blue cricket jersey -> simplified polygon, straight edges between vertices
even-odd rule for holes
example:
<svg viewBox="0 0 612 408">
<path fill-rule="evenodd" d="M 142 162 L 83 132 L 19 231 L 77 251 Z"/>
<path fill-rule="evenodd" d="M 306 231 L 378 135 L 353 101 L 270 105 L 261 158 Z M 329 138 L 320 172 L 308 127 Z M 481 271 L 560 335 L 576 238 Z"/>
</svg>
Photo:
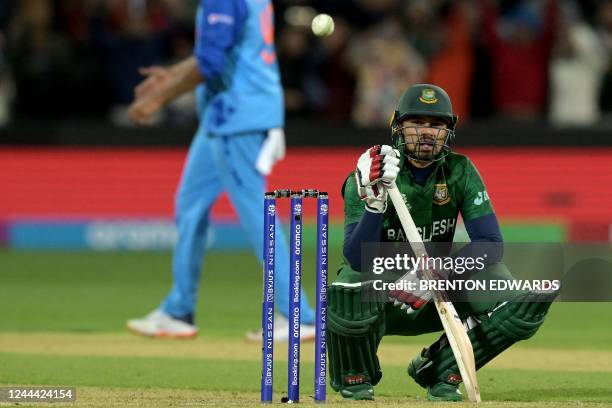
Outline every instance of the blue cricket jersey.
<svg viewBox="0 0 612 408">
<path fill-rule="evenodd" d="M 211 135 L 225 135 L 271 129 L 284 126 L 283 94 L 274 43 L 273 7 L 270 0 L 201 0 L 197 15 L 194 54 L 205 80 L 196 90 L 198 110 L 201 123 Z"/>
</svg>

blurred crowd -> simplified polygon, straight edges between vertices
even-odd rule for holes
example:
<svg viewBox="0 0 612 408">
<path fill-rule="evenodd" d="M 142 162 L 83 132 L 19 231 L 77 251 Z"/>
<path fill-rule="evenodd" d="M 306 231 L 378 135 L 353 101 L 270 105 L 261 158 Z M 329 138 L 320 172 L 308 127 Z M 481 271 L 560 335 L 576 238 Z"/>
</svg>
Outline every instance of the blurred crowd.
<svg viewBox="0 0 612 408">
<path fill-rule="evenodd" d="M 438 84 L 449 92 L 462 122 L 475 118 L 503 117 L 524 121 L 548 120 L 554 126 L 586 126 L 610 119 L 612 112 L 612 0 L 279 0 L 275 3 L 277 28 L 276 39 L 288 115 L 321 117 L 332 120 L 348 120 L 365 127 L 386 125 L 399 95 L 409 84 L 426 81 Z M 0 126 L 14 118 L 107 117 L 117 124 L 128 124 L 124 109 L 132 99 L 133 88 L 139 81 L 138 67 L 172 62 L 190 55 L 194 36 L 193 16 L 200 0 L 1 0 L 0 5 Z M 162 120 L 166 123 L 179 124 L 196 120 L 192 100 L 184 98 L 168 108 Z M 317 12 L 327 12 L 335 18 L 335 34 L 324 38 L 315 38 L 308 25 Z"/>
</svg>

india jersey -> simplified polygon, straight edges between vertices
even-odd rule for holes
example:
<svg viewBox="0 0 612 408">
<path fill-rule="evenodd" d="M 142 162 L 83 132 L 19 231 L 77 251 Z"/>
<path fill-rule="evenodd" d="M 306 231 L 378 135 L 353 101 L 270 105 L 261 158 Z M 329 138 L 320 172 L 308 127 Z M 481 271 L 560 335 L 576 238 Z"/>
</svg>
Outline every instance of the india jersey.
<svg viewBox="0 0 612 408">
<path fill-rule="evenodd" d="M 406 163 L 406 159 L 402 155 L 400 169 L 396 182 L 403 198 L 407 205 L 424 242 L 452 242 L 456 228 L 458 216 L 460 212 L 464 220 L 471 220 L 494 212 L 482 179 L 474 165 L 467 157 L 456 153 L 450 153 L 445 159 L 431 165 L 436 166 L 423 187 L 416 183 Z M 355 178 L 352 173 L 347 179 L 343 187 L 345 226 L 359 222 L 365 210 L 365 202 L 360 200 Z M 388 200 L 388 207 L 384 215 L 381 242 L 406 241 L 406 236 L 390 200 Z"/>
<path fill-rule="evenodd" d="M 283 96 L 274 42 L 273 8 L 270 0 L 201 0 L 196 22 L 196 41 L 194 53 L 199 60 L 218 60 L 223 58 L 225 68 L 221 74 L 213 78 L 205 78 L 205 82 L 197 88 L 196 93 L 201 124 L 209 134 L 223 135 L 266 130 L 284 126 L 284 115 Z M 212 51 L 220 56 L 211 55 L 210 44 L 214 44 Z"/>
</svg>

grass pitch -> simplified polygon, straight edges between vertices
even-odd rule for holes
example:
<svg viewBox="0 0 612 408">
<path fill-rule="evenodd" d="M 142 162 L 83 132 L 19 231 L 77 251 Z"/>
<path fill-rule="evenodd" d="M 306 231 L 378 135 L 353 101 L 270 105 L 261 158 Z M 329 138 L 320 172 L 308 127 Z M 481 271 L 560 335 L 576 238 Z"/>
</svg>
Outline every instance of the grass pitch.
<svg viewBox="0 0 612 408">
<path fill-rule="evenodd" d="M 73 386 L 77 388 L 77 402 L 65 406 L 259 406 L 260 346 L 244 341 L 244 333 L 259 326 L 261 275 L 259 265 L 249 253 L 213 253 L 206 259 L 197 317 L 202 336 L 194 340 L 154 340 L 130 335 L 124 331 L 125 319 L 145 314 L 157 305 L 170 286 L 170 255 L 166 253 L 100 253 L 0 252 L 0 309 L 4 312 L 0 324 L 0 385 L 50 385 Z M 484 406 L 612 406 L 612 305 L 604 303 L 554 304 L 547 321 L 535 337 L 512 348 L 479 372 Z M 424 400 L 424 392 L 405 373 L 406 364 L 423 346 L 427 346 L 436 335 L 408 338 L 390 337 L 384 339 L 380 349 L 384 377 L 376 389 L 377 401 L 367 406 L 439 406 Z M 305 344 L 302 351 L 302 402 L 312 405 L 313 345 Z M 280 398 L 286 386 L 286 346 L 278 345 L 276 351 L 275 377 L 276 401 Z M 314 287 L 312 253 L 305 253 L 306 290 L 312 295 Z M 342 401 L 329 389 L 329 405 L 364 405 Z M 332 258 L 331 265 L 337 265 L 338 259 Z M 464 404 L 441 404 L 456 407 Z"/>
</svg>

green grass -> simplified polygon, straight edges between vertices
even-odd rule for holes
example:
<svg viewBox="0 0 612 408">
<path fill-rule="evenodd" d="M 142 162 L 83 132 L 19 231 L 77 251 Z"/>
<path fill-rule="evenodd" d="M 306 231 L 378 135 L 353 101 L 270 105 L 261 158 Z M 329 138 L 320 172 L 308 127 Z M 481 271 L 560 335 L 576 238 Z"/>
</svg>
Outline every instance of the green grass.
<svg viewBox="0 0 612 408">
<path fill-rule="evenodd" d="M 169 253 L 116 253 L 6 252 L 0 252 L 0 310 L 12 311 L 0 319 L 0 331 L 61 332 L 122 332 L 127 318 L 143 315 L 157 306 L 171 285 L 170 267 L 171 257 Z M 246 330 L 252 329 L 260 325 L 261 275 L 259 265 L 250 253 L 232 253 L 217 252 L 206 258 L 197 313 L 198 323 L 205 335 L 215 337 L 242 336 Z M 577 348 L 612 349 L 612 325 L 601 323 L 612 321 L 612 303 L 558 303 L 553 306 L 545 327 L 529 344 L 536 347 Z M 307 250 L 304 254 L 304 280 L 307 293 L 313 298 L 314 282 L 314 254 Z M 330 261 L 330 278 L 335 274 L 334 265 L 338 265 L 339 259 L 332 254 Z M 408 338 L 400 341 L 423 343 L 422 338 Z"/>
<path fill-rule="evenodd" d="M 543 222 L 529 222 L 507 221 L 502 223 L 501 228 L 502 233 L 505 242 L 565 242 L 568 237 L 567 227 L 563 223 L 551 222 L 547 223 Z"/>
<path fill-rule="evenodd" d="M 158 305 L 171 286 L 170 264 L 172 259 L 169 253 L 96 253 L 80 252 L 72 253 L 50 252 L 1 252 L 0 257 L 0 309 L 12 311 L 0 321 L 0 331 L 46 331 L 101 332 L 122 331 L 127 318 L 143 315 Z M 243 335 L 247 328 L 256 328 L 260 323 L 259 307 L 253 307 L 261 302 L 261 269 L 251 253 L 220 252 L 206 258 L 197 312 L 198 322 L 210 335 L 217 336 Z M 307 251 L 304 255 L 304 269 L 312 271 L 314 254 Z M 306 273 L 304 278 L 310 291 L 314 286 L 312 273 Z"/>
<path fill-rule="evenodd" d="M 260 362 L 251 360 L 235 361 L 231 365 L 221 359 L 160 358 L 57 356 L 8 354 L 0 353 L 2 371 L 0 383 L 67 384 L 78 387 L 85 386 L 135 388 L 187 389 L 216 391 L 257 392 L 260 368 Z M 596 372 L 590 373 L 569 371 L 488 369 L 481 372 L 479 376 L 484 400 L 527 401 L 565 401 L 569 395 L 576 400 L 598 402 L 612 402 L 612 390 L 610 386 L 610 372 Z M 384 378 L 376 389 L 376 395 L 390 397 L 405 396 L 422 397 L 422 390 L 407 375 L 402 365 L 385 366 Z M 313 364 L 305 361 L 302 365 L 302 392 L 304 396 L 313 394 L 312 378 Z M 280 395 L 286 386 L 285 365 L 276 363 L 275 390 Z"/>
<path fill-rule="evenodd" d="M 171 280 L 169 270 L 171 258 L 169 253 L 101 253 L 21 252 L 1 251 L 0 256 L 0 309 L 4 312 L 0 324 L 0 384 L 28 384 L 73 385 L 89 394 L 82 401 L 91 401 L 92 394 L 107 399 L 108 405 L 116 404 L 128 395 L 134 405 L 164 406 L 167 400 L 157 396 L 167 392 L 185 404 L 210 399 L 210 392 L 215 390 L 216 405 L 257 398 L 260 365 L 257 347 L 242 341 L 245 331 L 258 327 L 261 283 L 260 266 L 249 253 L 213 253 L 206 259 L 197 314 L 203 336 L 195 342 L 161 341 L 137 338 L 124 333 L 125 319 L 145 314 L 157 305 L 169 288 Z M 546 323 L 534 338 L 510 350 L 510 357 L 479 372 L 484 401 L 512 401 L 547 406 L 591 402 L 612 403 L 612 303 L 562 303 L 553 305 Z M 436 335 L 409 338 L 391 337 L 382 343 L 401 355 L 383 360 L 384 378 L 376 390 L 381 401 L 393 406 L 402 402 L 423 402 L 423 392 L 405 375 L 405 365 L 418 348 L 427 345 Z M 306 288 L 312 297 L 313 290 L 313 252 L 304 251 Z M 303 365 L 303 395 L 312 395 L 312 361 L 305 358 Z M 286 378 L 284 362 L 276 363 L 276 386 L 280 394 Z M 334 275 L 339 261 L 336 251 L 332 253 L 330 276 Z M 71 349 L 69 345 L 80 340 L 84 347 Z M 571 360 L 574 353 L 581 361 L 574 367 Z M 232 350 L 240 350 L 246 355 L 232 356 Z M 217 344 L 225 344 L 223 350 L 215 350 Z M 278 354 L 285 355 L 285 349 L 279 347 Z M 563 357 L 563 363 L 551 361 Z M 522 355 L 529 356 L 518 362 Z"/>
</svg>

